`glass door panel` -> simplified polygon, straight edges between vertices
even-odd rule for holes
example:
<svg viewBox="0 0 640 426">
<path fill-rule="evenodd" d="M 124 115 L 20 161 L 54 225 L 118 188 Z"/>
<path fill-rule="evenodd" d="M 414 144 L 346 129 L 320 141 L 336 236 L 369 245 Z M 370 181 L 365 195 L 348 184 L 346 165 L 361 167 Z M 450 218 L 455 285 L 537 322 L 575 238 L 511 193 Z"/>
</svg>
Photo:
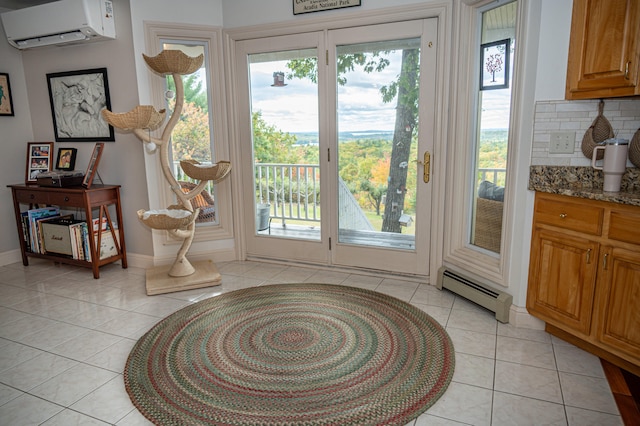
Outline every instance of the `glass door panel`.
<svg viewBox="0 0 640 426">
<path fill-rule="evenodd" d="M 309 78 L 296 78 L 292 71 L 304 66 L 310 74 L 317 75 L 317 48 L 288 51 L 281 51 L 249 55 L 250 103 L 252 122 L 252 149 L 253 155 L 256 222 L 255 230 L 256 234 L 299 239 L 321 240 L 320 185 L 318 113 L 318 84 Z"/>
<path fill-rule="evenodd" d="M 416 204 L 416 186 L 417 168 L 409 165 L 409 161 L 416 158 L 418 135 L 418 112 L 420 38 L 342 45 L 337 47 L 338 85 L 337 95 L 338 145 L 338 242 L 411 250 L 415 250 Z"/>
<path fill-rule="evenodd" d="M 430 156 L 435 136 L 434 130 L 437 35 L 437 19 L 404 22 L 329 31 L 329 57 L 334 59 L 328 78 L 335 84 L 336 123 L 335 130 L 335 161 L 332 199 L 338 227 L 331 231 L 336 243 L 331 253 L 332 263 L 414 274 L 428 275 L 431 204 L 431 188 L 428 177 Z"/>
<path fill-rule="evenodd" d="M 327 198 L 320 195 L 325 186 L 326 157 L 320 158 L 319 152 L 323 143 L 320 128 L 323 101 L 319 94 L 319 88 L 326 79 L 325 67 L 318 67 L 319 52 L 324 52 L 323 32 L 309 33 L 238 41 L 235 57 L 236 86 L 234 95 L 238 101 L 238 132 L 242 193 L 244 237 L 247 256 L 325 264 L 329 262 L 328 210 L 325 205 Z"/>
</svg>

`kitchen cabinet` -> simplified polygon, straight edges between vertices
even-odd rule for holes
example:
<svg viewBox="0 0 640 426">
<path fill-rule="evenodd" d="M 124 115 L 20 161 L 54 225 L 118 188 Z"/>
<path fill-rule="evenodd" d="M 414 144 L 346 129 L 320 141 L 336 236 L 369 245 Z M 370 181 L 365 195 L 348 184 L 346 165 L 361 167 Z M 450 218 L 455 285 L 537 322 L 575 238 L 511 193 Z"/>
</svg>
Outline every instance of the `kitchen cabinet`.
<svg viewBox="0 0 640 426">
<path fill-rule="evenodd" d="M 572 16 L 565 96 L 567 100 L 607 98 L 640 95 L 640 2 L 636 0 L 574 0 Z"/>
<path fill-rule="evenodd" d="M 527 300 L 527 308 L 530 314 L 546 322 L 548 331 L 629 371 L 640 374 L 640 207 L 537 192 L 535 202 Z"/>
</svg>

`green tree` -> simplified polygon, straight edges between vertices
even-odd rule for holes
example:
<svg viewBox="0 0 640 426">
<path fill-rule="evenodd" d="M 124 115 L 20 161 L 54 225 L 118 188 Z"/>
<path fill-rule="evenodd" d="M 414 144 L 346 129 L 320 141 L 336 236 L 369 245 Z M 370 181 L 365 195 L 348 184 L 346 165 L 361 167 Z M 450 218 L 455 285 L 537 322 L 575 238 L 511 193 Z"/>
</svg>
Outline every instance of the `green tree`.
<svg viewBox="0 0 640 426">
<path fill-rule="evenodd" d="M 293 149 L 296 142 L 296 136 L 282 131 L 269 124 L 263 118 L 260 111 L 252 113 L 253 144 L 254 142 L 254 158 L 256 162 L 263 163 L 272 163 L 295 164 L 303 161 L 302 151 Z"/>
<path fill-rule="evenodd" d="M 202 162 L 212 161 L 207 95 L 203 88 L 202 82 L 198 80 L 197 73 L 183 77 L 184 91 L 184 104 L 180 118 L 171 135 L 172 153 L 174 160 L 193 159 Z M 175 92 L 175 82 L 170 74 L 167 78 L 167 89 Z M 169 109 L 173 110 L 175 103 L 175 99 L 171 99 L 168 104 Z"/>
</svg>

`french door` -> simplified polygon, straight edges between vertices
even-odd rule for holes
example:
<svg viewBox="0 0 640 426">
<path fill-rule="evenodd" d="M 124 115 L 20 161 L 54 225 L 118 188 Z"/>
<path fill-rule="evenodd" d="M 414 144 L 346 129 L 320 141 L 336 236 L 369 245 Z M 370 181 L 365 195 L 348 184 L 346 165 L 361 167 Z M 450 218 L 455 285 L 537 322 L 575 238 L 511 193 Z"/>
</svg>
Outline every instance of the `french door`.
<svg viewBox="0 0 640 426">
<path fill-rule="evenodd" d="M 247 255 L 255 257 L 265 257 L 423 275 L 428 275 L 431 204 L 430 157 L 434 136 L 437 19 L 419 20 L 241 41 L 237 43 L 236 59 L 240 147 L 242 162 L 244 217 Z"/>
</svg>

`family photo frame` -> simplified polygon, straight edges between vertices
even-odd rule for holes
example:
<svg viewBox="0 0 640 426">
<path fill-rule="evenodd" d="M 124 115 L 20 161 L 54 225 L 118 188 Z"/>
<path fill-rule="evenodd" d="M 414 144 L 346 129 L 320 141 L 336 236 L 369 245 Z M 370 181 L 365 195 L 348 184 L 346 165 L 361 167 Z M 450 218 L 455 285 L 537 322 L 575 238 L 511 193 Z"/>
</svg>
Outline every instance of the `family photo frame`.
<svg viewBox="0 0 640 426">
<path fill-rule="evenodd" d="M 27 153 L 26 174 L 25 183 L 28 184 L 32 184 L 37 182 L 37 177 L 42 173 L 48 172 L 52 170 L 53 161 L 52 159 L 54 142 L 28 142 Z"/>
<path fill-rule="evenodd" d="M 481 45 L 481 53 L 480 90 L 487 90 L 504 89 L 509 87 L 510 53 L 510 38 L 501 40 Z"/>
<path fill-rule="evenodd" d="M 0 73 L 0 116 L 14 116 L 13 101 L 11 92 L 9 76 L 7 73 Z"/>
<path fill-rule="evenodd" d="M 47 74 L 47 81 L 53 121 L 55 140 L 59 142 L 84 142 L 115 141 L 115 135 L 114 128 L 105 121 L 100 112 L 104 109 L 111 109 L 107 72 L 106 68 L 91 69 Z"/>
<path fill-rule="evenodd" d="M 70 171 L 74 170 L 75 166 L 77 152 L 77 148 L 59 148 L 58 150 L 56 163 L 55 169 L 58 170 Z"/>
</svg>

